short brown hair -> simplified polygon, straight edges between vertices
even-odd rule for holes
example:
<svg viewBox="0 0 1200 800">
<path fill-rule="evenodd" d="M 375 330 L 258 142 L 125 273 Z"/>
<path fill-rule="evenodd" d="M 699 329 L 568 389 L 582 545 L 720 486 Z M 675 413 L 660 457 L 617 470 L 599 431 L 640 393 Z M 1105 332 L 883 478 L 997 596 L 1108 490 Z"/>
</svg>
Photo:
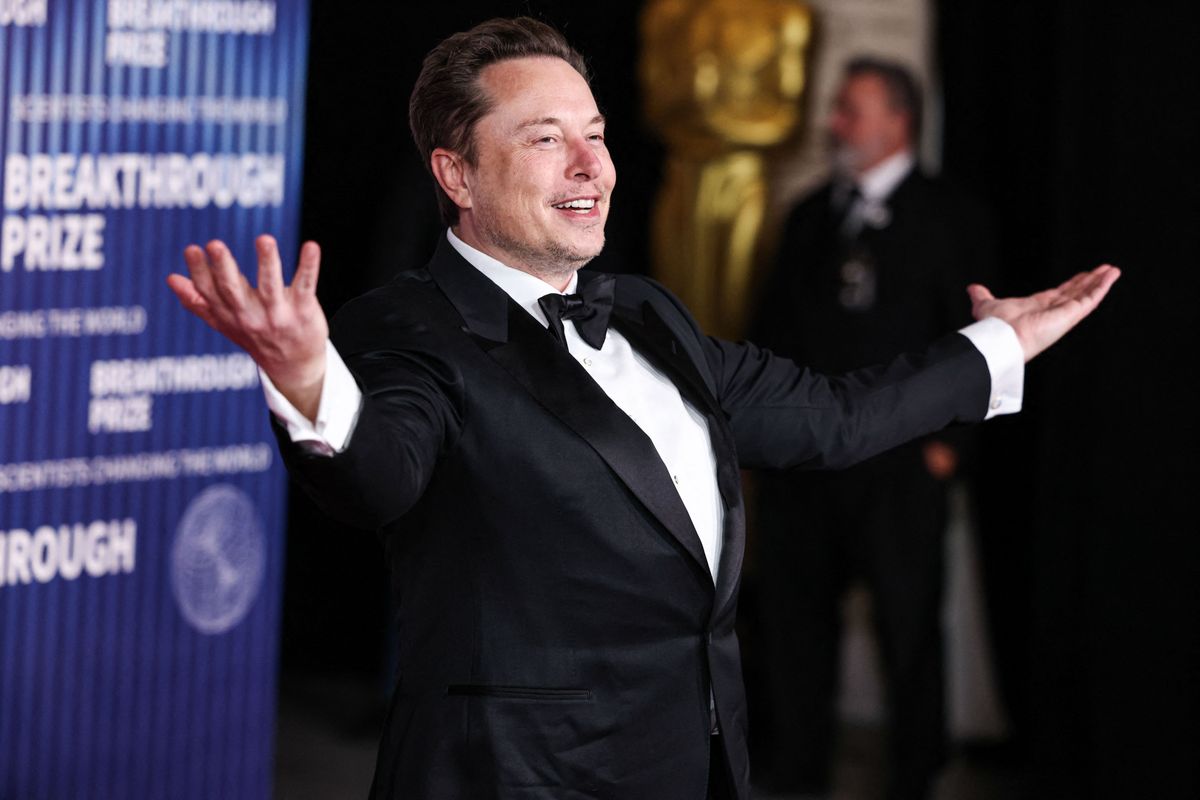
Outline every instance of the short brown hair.
<svg viewBox="0 0 1200 800">
<path fill-rule="evenodd" d="M 491 19 L 467 31 L 454 34 L 437 45 L 426 57 L 410 98 L 409 119 L 412 135 L 427 170 L 431 171 L 431 153 L 439 146 L 458 154 L 469 164 L 475 164 L 474 129 L 477 122 L 492 109 L 493 101 L 479 85 L 479 77 L 484 68 L 499 61 L 519 58 L 545 56 L 563 59 L 588 81 L 584 59 L 555 28 L 527 16 L 511 19 Z M 449 226 L 457 223 L 459 209 L 434 181 L 442 221 Z"/>
</svg>

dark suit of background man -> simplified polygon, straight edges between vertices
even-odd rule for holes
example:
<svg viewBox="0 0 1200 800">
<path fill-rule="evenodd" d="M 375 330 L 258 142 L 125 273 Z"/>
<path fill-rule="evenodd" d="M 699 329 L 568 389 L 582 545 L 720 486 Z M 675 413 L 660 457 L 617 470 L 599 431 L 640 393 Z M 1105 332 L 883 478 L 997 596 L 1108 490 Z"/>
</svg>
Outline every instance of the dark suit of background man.
<svg viewBox="0 0 1200 800">
<path fill-rule="evenodd" d="M 942 621 L 943 535 L 947 521 L 946 484 L 959 467 L 964 430 L 936 433 L 840 473 L 777 473 L 760 476 L 758 514 L 768 695 L 775 710 L 769 742 L 775 782 L 781 790 L 825 795 L 830 788 L 843 596 L 852 579 L 864 580 L 871 593 L 886 689 L 892 759 L 892 797 L 923 798 L 944 755 Z M 967 321 L 963 286 L 990 278 L 993 257 L 985 218 L 972 200 L 919 170 L 916 161 L 921 105 L 919 90 L 908 71 L 893 63 L 863 58 L 848 64 L 828 126 L 835 159 L 834 177 L 800 202 L 787 219 L 774 267 L 753 320 L 753 339 L 777 353 L 822 371 L 839 371 L 863 364 L 880 363 Z"/>
<path fill-rule="evenodd" d="M 392 573 L 398 611 L 399 675 L 380 747 L 372 795 L 381 798 L 619 798 L 626 800 L 749 798 L 745 711 L 734 618 L 744 533 L 737 465 L 844 465 L 952 422 L 985 418 L 1006 360 L 1015 371 L 1094 307 L 1117 274 L 1111 267 L 1082 275 L 1048 302 L 997 300 L 981 287 L 971 289 L 980 326 L 885 367 L 834 380 L 816 375 L 752 346 L 707 339 L 675 299 L 652 281 L 577 271 L 599 252 L 615 174 L 580 56 L 544 23 L 497 19 L 444 41 L 427 56 L 409 107 L 414 138 L 436 181 L 448 233 L 430 263 L 347 305 L 334 322 L 333 346 L 315 293 L 320 251 L 311 241 L 302 247 L 294 282 L 285 288 L 277 247 L 271 237 L 258 238 L 258 288 L 251 288 L 222 242 L 184 250 L 190 277 L 168 278 L 183 305 L 249 352 L 261 367 L 285 459 L 294 478 L 327 510 L 378 532 Z"/>
</svg>

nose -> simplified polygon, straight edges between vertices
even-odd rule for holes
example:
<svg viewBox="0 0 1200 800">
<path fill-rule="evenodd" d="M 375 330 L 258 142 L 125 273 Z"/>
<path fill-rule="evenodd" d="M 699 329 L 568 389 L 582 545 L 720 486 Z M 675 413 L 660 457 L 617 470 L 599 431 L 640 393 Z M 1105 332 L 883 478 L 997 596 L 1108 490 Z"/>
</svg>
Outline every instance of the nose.
<svg viewBox="0 0 1200 800">
<path fill-rule="evenodd" d="M 600 176 L 604 169 L 604 162 L 599 151 L 605 145 L 599 144 L 584 137 L 576 137 L 571 144 L 569 162 L 567 172 L 569 177 L 578 181 L 594 180 Z"/>
</svg>

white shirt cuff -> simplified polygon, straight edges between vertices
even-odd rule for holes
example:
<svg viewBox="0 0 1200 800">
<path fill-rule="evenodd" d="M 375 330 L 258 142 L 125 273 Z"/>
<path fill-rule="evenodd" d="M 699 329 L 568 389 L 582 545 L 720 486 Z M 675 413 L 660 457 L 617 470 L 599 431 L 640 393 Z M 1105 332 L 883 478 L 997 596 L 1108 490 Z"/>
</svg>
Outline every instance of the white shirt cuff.
<svg viewBox="0 0 1200 800">
<path fill-rule="evenodd" d="M 326 340 L 326 367 L 316 421 L 311 421 L 300 412 L 284 397 L 260 368 L 259 373 L 268 408 L 286 429 L 293 443 L 299 444 L 312 453 L 329 456 L 344 450 L 348 444 L 356 423 L 361 405 L 362 395 L 357 383 L 331 342 Z"/>
<path fill-rule="evenodd" d="M 959 332 L 968 338 L 985 358 L 991 378 L 991 387 L 987 413 L 984 419 L 989 419 L 994 416 L 1019 412 L 1023 401 L 1024 353 L 1014 330 L 1007 322 L 995 317 L 989 317 L 962 328 Z"/>
</svg>

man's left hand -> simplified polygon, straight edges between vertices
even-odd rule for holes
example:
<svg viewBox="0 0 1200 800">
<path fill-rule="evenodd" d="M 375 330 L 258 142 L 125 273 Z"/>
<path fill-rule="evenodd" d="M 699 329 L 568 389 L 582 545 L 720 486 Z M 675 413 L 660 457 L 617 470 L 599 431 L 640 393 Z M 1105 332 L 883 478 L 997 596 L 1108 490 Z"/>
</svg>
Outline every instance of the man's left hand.
<svg viewBox="0 0 1200 800">
<path fill-rule="evenodd" d="M 1113 265 L 1102 265 L 1088 272 L 1081 272 L 1057 287 L 1025 297 L 996 299 L 987 288 L 979 284 L 971 284 L 967 290 L 972 302 L 972 314 L 978 320 L 987 317 L 997 317 L 1009 323 L 1016 333 L 1027 362 L 1058 340 L 1096 308 L 1120 275 L 1120 270 Z"/>
</svg>

